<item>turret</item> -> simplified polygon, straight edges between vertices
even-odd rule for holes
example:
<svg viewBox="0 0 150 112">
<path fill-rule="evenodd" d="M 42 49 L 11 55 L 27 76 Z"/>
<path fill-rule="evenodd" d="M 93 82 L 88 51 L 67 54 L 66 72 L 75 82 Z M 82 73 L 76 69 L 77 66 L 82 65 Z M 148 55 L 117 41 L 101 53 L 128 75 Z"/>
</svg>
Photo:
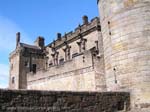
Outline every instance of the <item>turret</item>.
<svg viewBox="0 0 150 112">
<path fill-rule="evenodd" d="M 44 48 L 45 44 L 44 40 L 46 40 L 42 37 L 40 36 L 35 40 L 34 44 L 35 42 L 35 45 L 41 48 Z"/>
<path fill-rule="evenodd" d="M 89 23 L 88 20 L 88 15 L 87 17 L 86 15 L 82 17 L 83 21 L 83 24 L 86 25 Z"/>
<path fill-rule="evenodd" d="M 61 33 L 57 33 L 57 40 L 61 40 Z"/>
<path fill-rule="evenodd" d="M 104 49 L 105 71 L 106 80 L 107 86 L 108 91 L 130 91 L 131 93 L 131 103 L 133 108 L 148 108 L 148 105 L 150 105 L 150 62 L 150 28 L 148 23 L 150 23 L 150 1 L 148 0 L 98 0 L 98 4 L 99 8 L 102 31 Z"/>
</svg>

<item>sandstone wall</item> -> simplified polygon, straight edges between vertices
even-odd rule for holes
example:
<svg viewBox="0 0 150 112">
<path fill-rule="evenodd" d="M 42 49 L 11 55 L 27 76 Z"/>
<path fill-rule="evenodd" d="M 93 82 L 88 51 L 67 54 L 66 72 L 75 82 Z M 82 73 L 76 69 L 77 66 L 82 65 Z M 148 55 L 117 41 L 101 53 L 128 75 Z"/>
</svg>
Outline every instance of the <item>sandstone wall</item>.
<svg viewBox="0 0 150 112">
<path fill-rule="evenodd" d="M 120 112 L 124 112 L 130 109 L 130 97 L 129 93 L 121 93 L 123 92 L 115 93 L 103 93 L 93 92 L 95 93 L 89 92 L 65 92 L 39 91 L 33 91 L 19 90 L 21 91 L 13 90 L 15 91 L 7 90 L 0 90 L 0 111 L 3 112 L 105 112 L 115 112 L 119 111 Z"/>
<path fill-rule="evenodd" d="M 100 34 L 100 32 L 96 30 L 91 32 L 90 31 L 86 31 L 89 33 L 87 35 L 83 36 L 82 35 L 83 39 L 86 39 L 85 46 L 85 50 L 89 50 L 94 47 L 96 47 L 96 45 L 95 41 L 98 41 L 98 37 Z M 70 59 L 72 59 L 73 54 L 77 53 L 79 54 L 85 51 L 81 50 L 83 51 L 78 50 L 80 49 L 78 44 L 76 43 L 81 41 L 81 39 L 79 38 L 71 42 L 68 42 L 68 46 L 70 46 Z M 59 60 L 63 58 L 65 60 L 63 61 L 67 61 L 65 59 L 65 54 L 64 50 L 66 47 L 66 45 L 60 42 L 60 43 L 63 45 L 56 50 L 59 54 L 58 55 L 58 63 L 59 65 Z M 52 62 L 53 62 L 53 58 L 52 55 L 53 53 L 52 48 L 47 47 L 48 55 L 47 55 L 49 59 L 48 60 L 48 64 Z M 77 36 L 75 37 L 73 38 L 75 38 L 79 37 Z M 73 39 L 72 35 L 70 38 L 72 37 Z M 86 27 L 88 27 L 87 25 Z"/>
<path fill-rule="evenodd" d="M 132 103 L 135 107 L 140 108 L 146 108 L 150 107 L 150 51 L 150 0 L 99 0 L 99 6 L 101 23 L 103 40 L 104 49 L 104 53 L 106 82 L 108 89 L 108 90 L 112 90 L 131 91 L 132 95 Z"/>
<path fill-rule="evenodd" d="M 10 73 L 9 80 L 9 88 L 16 89 L 20 88 L 19 87 L 19 70 L 20 66 L 19 68 L 20 62 L 20 57 L 19 53 L 15 53 L 17 54 L 14 54 L 10 60 L 10 66 L 9 75 Z"/>
<path fill-rule="evenodd" d="M 91 51 L 85 51 L 84 53 L 80 55 L 75 57 L 71 60 L 68 61 L 63 64 L 56 66 L 51 67 L 46 70 L 41 70 L 36 73 L 37 74 L 28 73 L 27 76 L 28 76 L 27 79 L 28 85 L 27 89 L 42 90 L 64 90 L 69 91 L 67 90 L 78 91 L 97 91 L 95 90 L 105 91 L 106 87 L 105 84 L 104 73 L 103 62 L 103 58 L 101 59 L 99 59 L 92 57 Z"/>
</svg>

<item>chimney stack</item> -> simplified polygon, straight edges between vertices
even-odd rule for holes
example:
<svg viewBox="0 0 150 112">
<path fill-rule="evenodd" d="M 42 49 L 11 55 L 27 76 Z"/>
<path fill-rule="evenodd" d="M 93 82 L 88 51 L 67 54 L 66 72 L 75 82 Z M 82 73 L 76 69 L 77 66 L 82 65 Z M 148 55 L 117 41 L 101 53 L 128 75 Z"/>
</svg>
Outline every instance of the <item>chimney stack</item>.
<svg viewBox="0 0 150 112">
<path fill-rule="evenodd" d="M 17 32 L 16 35 L 16 47 L 19 45 L 20 41 L 20 32 Z"/>
<path fill-rule="evenodd" d="M 57 33 L 57 39 L 60 40 L 61 40 L 61 33 Z"/>
<path fill-rule="evenodd" d="M 83 24 L 86 25 L 88 24 L 88 15 L 87 17 L 86 15 L 82 17 L 83 21 Z"/>
<path fill-rule="evenodd" d="M 45 39 L 43 37 L 39 36 L 34 43 L 36 43 L 34 44 L 42 49 L 44 48 L 45 44 Z"/>
</svg>

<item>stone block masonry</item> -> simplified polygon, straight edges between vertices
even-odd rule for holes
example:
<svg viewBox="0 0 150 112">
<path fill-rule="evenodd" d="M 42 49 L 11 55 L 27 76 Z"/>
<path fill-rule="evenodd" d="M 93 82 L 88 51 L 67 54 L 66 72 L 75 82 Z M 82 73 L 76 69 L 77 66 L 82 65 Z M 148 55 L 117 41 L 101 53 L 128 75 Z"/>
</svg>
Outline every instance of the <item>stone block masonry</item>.
<svg viewBox="0 0 150 112">
<path fill-rule="evenodd" d="M 96 92 L 70 92 L 50 91 L 37 91 L 31 90 L 33 91 L 21 90 L 0 90 L 0 112 L 117 112 L 117 111 L 121 112 L 125 112 L 129 110 L 130 108 L 130 94 L 126 92 L 102 92 L 104 93 Z"/>
</svg>

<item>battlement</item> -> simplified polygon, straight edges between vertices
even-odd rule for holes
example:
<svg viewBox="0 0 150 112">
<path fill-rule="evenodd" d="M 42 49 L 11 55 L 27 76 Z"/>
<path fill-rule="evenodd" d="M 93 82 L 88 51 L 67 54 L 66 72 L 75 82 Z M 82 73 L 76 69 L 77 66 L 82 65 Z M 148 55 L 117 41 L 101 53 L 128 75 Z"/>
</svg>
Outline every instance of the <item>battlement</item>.
<svg viewBox="0 0 150 112">
<path fill-rule="evenodd" d="M 88 20 L 87 16 L 83 16 L 83 23 L 82 25 L 78 24 L 80 25 L 76 28 L 75 29 L 74 31 L 69 31 L 71 32 L 65 33 L 62 37 L 60 33 L 57 34 L 57 39 L 55 40 L 51 43 L 46 46 L 46 47 L 57 48 L 55 49 L 62 47 L 64 45 L 66 44 L 64 43 L 70 43 L 75 40 L 76 40 L 82 36 L 84 36 L 96 30 L 101 30 L 100 26 L 100 22 L 98 17 L 93 18 L 89 23 Z"/>
</svg>

